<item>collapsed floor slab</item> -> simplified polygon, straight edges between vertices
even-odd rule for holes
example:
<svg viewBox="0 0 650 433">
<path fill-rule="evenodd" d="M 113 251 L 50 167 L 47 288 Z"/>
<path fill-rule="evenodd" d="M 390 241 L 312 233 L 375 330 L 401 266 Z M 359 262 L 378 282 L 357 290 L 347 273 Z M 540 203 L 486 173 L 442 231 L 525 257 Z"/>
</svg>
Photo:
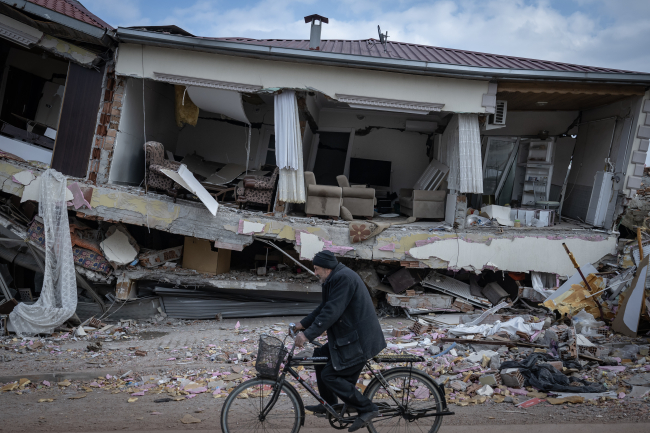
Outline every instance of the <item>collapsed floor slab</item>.
<svg viewBox="0 0 650 433">
<path fill-rule="evenodd" d="M 525 272 L 531 271 L 546 272 L 567 276 L 574 272 L 563 251 L 562 243 L 566 243 L 581 263 L 591 263 L 614 251 L 618 234 L 573 224 L 563 224 L 547 228 L 472 228 L 460 230 L 444 229 L 439 222 L 396 223 L 376 236 L 356 243 L 351 231 L 363 231 L 374 223 L 367 221 L 334 221 L 294 216 L 277 217 L 273 215 L 221 206 L 215 217 L 201 203 L 179 199 L 175 202 L 171 197 L 153 193 L 146 194 L 141 188 L 112 185 L 99 186 L 77 180 L 82 191 L 89 195 L 91 209 L 81 205 L 77 210 L 77 215 L 82 218 L 138 225 L 177 234 L 216 241 L 222 247 L 239 251 L 253 243 L 255 237 L 292 243 L 302 258 L 310 260 L 317 249 L 328 249 L 343 257 L 364 260 L 402 262 L 412 267 L 459 270 L 463 268 L 478 271 L 485 269 Z M 28 164 L 3 159 L 0 163 L 0 177 L 3 192 L 22 197 L 25 186 L 13 180 L 13 176 L 28 169 L 38 175 L 41 170 Z M 300 233 L 304 233 L 308 248 L 300 244 Z"/>
</svg>

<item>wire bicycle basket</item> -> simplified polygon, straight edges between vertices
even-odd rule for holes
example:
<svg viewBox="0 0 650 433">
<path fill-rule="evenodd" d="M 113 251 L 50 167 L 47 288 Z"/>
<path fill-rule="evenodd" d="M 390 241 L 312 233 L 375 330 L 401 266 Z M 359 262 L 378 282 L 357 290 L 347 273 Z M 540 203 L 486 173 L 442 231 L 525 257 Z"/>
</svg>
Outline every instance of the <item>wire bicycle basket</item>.
<svg viewBox="0 0 650 433">
<path fill-rule="evenodd" d="M 267 335 L 262 335 L 259 340 L 258 353 L 256 361 L 255 368 L 260 376 L 265 378 L 276 379 L 278 376 L 281 364 L 288 352 L 282 341 L 277 338 Z"/>
</svg>

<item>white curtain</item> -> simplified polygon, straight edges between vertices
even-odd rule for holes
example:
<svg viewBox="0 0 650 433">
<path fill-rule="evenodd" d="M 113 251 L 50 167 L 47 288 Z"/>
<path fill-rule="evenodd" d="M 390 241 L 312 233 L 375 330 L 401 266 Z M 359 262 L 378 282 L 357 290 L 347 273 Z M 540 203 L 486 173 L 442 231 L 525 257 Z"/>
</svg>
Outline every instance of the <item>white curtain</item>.
<svg viewBox="0 0 650 433">
<path fill-rule="evenodd" d="M 460 191 L 463 193 L 483 193 L 483 179 L 481 153 L 480 131 L 477 114 L 458 114 L 459 157 L 460 171 Z"/>
<path fill-rule="evenodd" d="M 480 133 L 477 114 L 454 114 L 443 134 L 441 142 L 445 162 L 449 168 L 448 183 L 448 188 L 462 193 L 483 193 L 483 179 L 481 153 Z"/>
<path fill-rule="evenodd" d="M 40 333 L 50 334 L 74 314 L 77 304 L 77 290 L 75 270 L 71 242 L 66 199 L 67 181 L 65 176 L 53 169 L 48 169 L 40 176 L 39 213 L 43 220 L 45 236 L 45 265 L 43 287 L 39 298 L 32 306 L 22 303 L 18 304 L 10 314 L 9 319 L 15 328 L 17 336 L 32 336 Z"/>
<path fill-rule="evenodd" d="M 285 90 L 281 93 L 275 95 L 274 106 L 275 142 L 276 164 L 280 168 L 278 186 L 278 200 L 291 203 L 305 203 L 304 176 L 302 146 L 298 113 L 298 109 L 295 91 Z"/>
</svg>

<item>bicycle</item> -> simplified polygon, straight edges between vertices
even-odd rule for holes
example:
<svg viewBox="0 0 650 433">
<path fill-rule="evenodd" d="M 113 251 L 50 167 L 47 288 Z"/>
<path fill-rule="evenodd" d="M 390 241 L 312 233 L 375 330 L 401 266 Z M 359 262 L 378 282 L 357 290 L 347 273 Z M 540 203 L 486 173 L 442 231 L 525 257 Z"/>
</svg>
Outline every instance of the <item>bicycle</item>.
<svg viewBox="0 0 650 433">
<path fill-rule="evenodd" d="M 305 420 L 305 411 L 302 398 L 294 386 L 285 379 L 287 374 L 294 378 L 302 387 L 327 409 L 327 419 L 334 429 L 345 429 L 355 421 L 354 409 L 347 408 L 345 404 L 329 405 L 320 396 L 299 374 L 293 367 L 326 365 L 328 357 L 294 357 L 295 345 L 288 351 L 284 343 L 289 336 L 295 337 L 295 325 L 291 324 L 289 334 L 282 340 L 265 334 L 260 336 L 256 366 L 258 376 L 241 384 L 231 391 L 224 403 L 221 414 L 221 428 L 224 433 L 270 431 L 298 433 Z M 372 419 L 366 426 L 371 433 L 410 431 L 436 433 L 440 427 L 443 416 L 454 415 L 447 407 L 444 389 L 424 372 L 413 367 L 413 362 L 423 362 L 423 357 L 412 355 L 397 355 L 393 356 L 377 356 L 372 359 L 378 363 L 408 363 L 408 367 L 396 367 L 386 370 L 373 369 L 370 361 L 366 361 L 366 367 L 373 377 L 363 393 L 379 407 L 380 416 Z M 323 346 L 316 342 L 310 342 L 316 346 Z"/>
</svg>

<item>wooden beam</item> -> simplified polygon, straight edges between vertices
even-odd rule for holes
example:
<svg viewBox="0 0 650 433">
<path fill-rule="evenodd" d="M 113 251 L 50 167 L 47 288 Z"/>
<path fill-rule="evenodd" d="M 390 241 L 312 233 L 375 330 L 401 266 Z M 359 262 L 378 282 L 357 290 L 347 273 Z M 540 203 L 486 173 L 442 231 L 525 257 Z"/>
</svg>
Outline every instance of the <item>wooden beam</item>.
<svg viewBox="0 0 650 433">
<path fill-rule="evenodd" d="M 602 84 L 568 83 L 532 82 L 506 82 L 498 82 L 497 93 L 504 92 L 537 93 L 585 94 L 610 95 L 645 95 L 645 86 Z"/>
</svg>

